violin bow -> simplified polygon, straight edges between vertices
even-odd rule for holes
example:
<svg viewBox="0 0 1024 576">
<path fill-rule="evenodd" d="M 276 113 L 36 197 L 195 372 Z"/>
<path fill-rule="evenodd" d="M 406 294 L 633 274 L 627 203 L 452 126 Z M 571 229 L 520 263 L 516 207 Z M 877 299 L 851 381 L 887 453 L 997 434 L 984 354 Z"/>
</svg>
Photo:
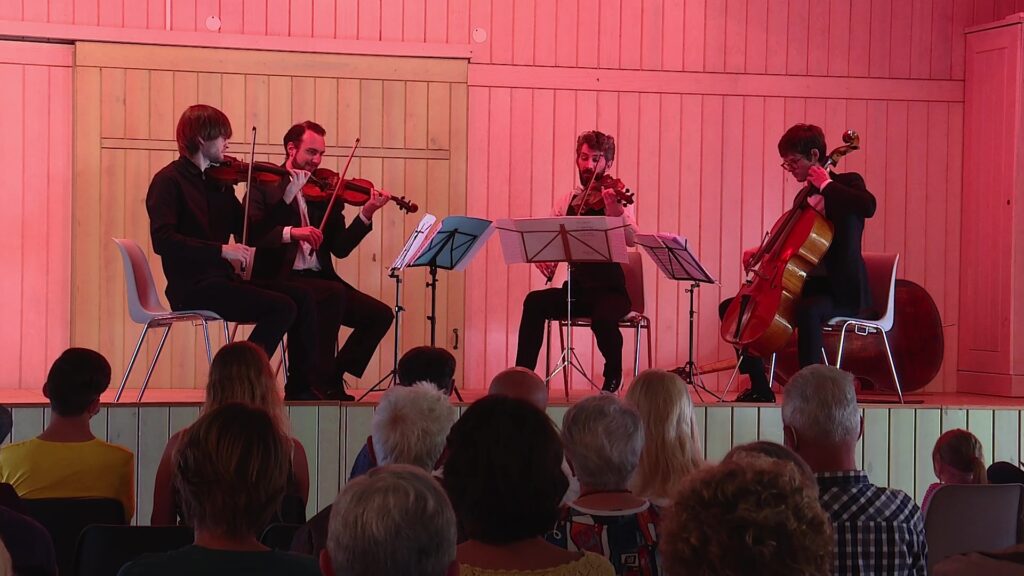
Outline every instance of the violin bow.
<svg viewBox="0 0 1024 576">
<path fill-rule="evenodd" d="M 250 206 L 251 202 L 251 186 L 252 180 L 257 129 L 254 124 L 251 131 L 251 144 L 246 183 L 246 193 L 245 198 L 246 200 L 243 213 L 243 223 L 242 244 L 247 245 Z M 248 275 L 251 271 L 248 270 L 248 261 L 244 261 L 240 267 L 242 279 L 248 279 Z"/>
<path fill-rule="evenodd" d="M 344 181 L 355 152 L 360 143 L 360 138 L 356 137 L 349 155 L 332 193 L 319 227 L 321 234 L 323 233 L 329 215 L 337 196 L 337 194 Z M 314 255 L 314 249 L 310 245 L 309 252 L 309 256 Z"/>
</svg>

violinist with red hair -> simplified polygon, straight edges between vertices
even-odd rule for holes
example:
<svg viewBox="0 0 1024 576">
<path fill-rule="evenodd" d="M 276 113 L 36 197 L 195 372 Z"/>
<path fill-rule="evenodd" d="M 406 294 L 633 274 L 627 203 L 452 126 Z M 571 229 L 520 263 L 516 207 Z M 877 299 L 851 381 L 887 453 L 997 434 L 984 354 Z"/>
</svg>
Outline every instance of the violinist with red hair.
<svg viewBox="0 0 1024 576">
<path fill-rule="evenodd" d="M 622 356 L 623 338 L 617 323 L 631 311 L 631 302 L 627 291 L 624 272 L 620 264 L 613 263 L 579 263 L 573 265 L 573 308 L 582 316 L 590 318 L 597 345 L 605 360 L 602 391 L 614 393 L 620 388 L 622 380 Z M 554 205 L 553 216 L 599 216 L 624 217 L 626 224 L 627 244 L 632 245 L 636 227 L 631 207 L 622 206 L 614 189 L 602 186 L 615 159 L 616 145 L 613 137 L 595 130 L 579 134 L 576 144 L 576 161 L 579 183 Z M 535 370 L 543 340 L 544 324 L 547 319 L 564 318 L 566 310 L 567 286 L 531 291 L 525 299 L 518 336 L 516 366 Z M 542 264 L 537 266 L 550 279 L 555 266 Z M 598 184 L 585 189 L 592 181 Z"/>
</svg>

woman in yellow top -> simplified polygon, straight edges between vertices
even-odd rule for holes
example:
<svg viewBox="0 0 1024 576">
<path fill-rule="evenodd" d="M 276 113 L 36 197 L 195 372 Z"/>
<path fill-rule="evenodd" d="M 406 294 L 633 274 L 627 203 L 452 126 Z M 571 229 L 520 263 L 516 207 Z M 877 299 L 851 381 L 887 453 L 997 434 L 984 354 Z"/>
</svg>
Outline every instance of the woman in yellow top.
<svg viewBox="0 0 1024 576">
<path fill-rule="evenodd" d="M 128 449 L 99 440 L 92 433 L 88 422 L 99 410 L 100 396 L 110 385 L 111 367 L 102 355 L 92 350 L 81 348 L 70 348 L 61 354 L 51 367 L 43 388 L 44 395 L 49 399 L 52 412 L 49 425 L 39 437 L 0 448 L 0 482 L 11 484 L 20 497 L 26 499 L 59 498 L 107 498 L 119 500 L 123 504 L 126 521 L 131 521 L 135 507 L 134 482 L 134 455 Z"/>
<path fill-rule="evenodd" d="M 461 576 L 508 576 L 520 574 L 535 576 L 613 576 L 615 572 L 607 559 L 589 552 L 569 551 L 547 543 L 543 537 L 559 517 L 559 506 L 569 484 L 561 468 L 563 457 L 561 441 L 553 423 L 541 410 L 526 401 L 502 396 L 489 396 L 475 402 L 453 426 L 448 439 L 448 457 L 445 463 L 443 483 L 467 540 L 457 547 L 456 558 Z"/>
</svg>

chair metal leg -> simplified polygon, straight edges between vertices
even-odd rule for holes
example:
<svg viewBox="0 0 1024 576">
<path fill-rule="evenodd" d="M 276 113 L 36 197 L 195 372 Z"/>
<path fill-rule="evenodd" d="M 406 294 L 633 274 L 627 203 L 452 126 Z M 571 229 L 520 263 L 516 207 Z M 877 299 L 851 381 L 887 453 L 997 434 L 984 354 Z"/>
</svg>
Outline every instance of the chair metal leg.
<svg viewBox="0 0 1024 576">
<path fill-rule="evenodd" d="M 282 338 L 279 347 L 281 355 L 281 361 L 278 367 L 279 372 L 283 365 L 285 383 L 287 380 L 289 371 L 287 353 L 287 345 L 284 338 Z"/>
<path fill-rule="evenodd" d="M 893 376 L 900 402 L 902 405 L 904 402 L 903 394 L 900 383 L 895 368 L 888 340 L 885 331 L 879 330 L 882 334 L 888 359 Z"/>
<path fill-rule="evenodd" d="M 114 400 L 115 403 L 119 402 L 124 390 L 130 374 L 136 361 L 145 337 L 148 332 L 149 324 L 147 323 L 143 328 L 136 346 L 122 379 Z"/>
<path fill-rule="evenodd" d="M 222 324 L 224 335 L 224 339 L 225 345 L 231 342 L 231 338 L 228 325 L 228 321 L 224 320 Z"/>
<path fill-rule="evenodd" d="M 649 320 L 645 321 L 646 326 L 647 346 L 648 364 L 648 368 L 654 368 L 653 357 L 653 351 L 651 331 L 651 326 Z"/>
<path fill-rule="evenodd" d="M 548 318 L 545 322 L 546 328 L 546 335 L 544 353 L 545 351 L 545 377 L 549 376 L 551 373 L 551 359 L 550 355 L 551 343 L 551 331 L 552 321 Z M 546 387 L 549 387 L 549 382 L 545 379 L 545 383 Z"/>
<path fill-rule="evenodd" d="M 826 366 L 830 366 L 827 356 L 826 352 L 824 347 L 821 347 L 821 353 L 823 361 L 823 362 Z"/>
<path fill-rule="evenodd" d="M 719 402 L 726 402 L 726 397 L 731 388 L 739 373 L 739 369 L 743 359 L 743 355 L 741 354 L 724 391 L 722 393 Z"/>
<path fill-rule="evenodd" d="M 635 379 L 639 375 L 640 358 L 641 336 L 641 326 L 642 320 L 638 319 L 635 325 L 635 343 L 634 366 L 633 374 Z"/>
<path fill-rule="evenodd" d="M 769 372 L 769 390 L 771 390 L 774 382 L 774 378 L 776 361 L 776 353 L 773 353 L 771 357 Z"/>
<path fill-rule="evenodd" d="M 212 355 L 211 346 L 208 323 L 207 319 L 202 319 L 202 324 L 204 335 L 206 350 L 208 361 L 208 365 L 212 365 Z"/>
<path fill-rule="evenodd" d="M 160 341 L 152 359 L 136 401 L 141 402 L 143 396 L 148 386 L 150 379 L 168 336 L 171 325 L 167 325 L 165 328 Z"/>
<path fill-rule="evenodd" d="M 567 402 L 569 399 L 569 391 L 570 387 L 569 374 L 571 367 L 567 367 L 567 369 L 563 370 L 563 377 L 564 395 Z M 558 324 L 558 328 L 560 340 L 560 350 L 563 355 L 566 349 L 565 342 L 565 335 L 563 331 L 563 323 L 559 320 Z M 570 330 L 572 329 L 571 325 L 566 324 L 564 327 L 565 330 Z"/>
<path fill-rule="evenodd" d="M 837 358 L 835 367 L 838 369 L 841 367 L 841 362 L 843 354 L 845 343 L 845 337 L 847 329 L 850 324 L 847 323 L 842 326 L 839 347 L 837 354 Z"/>
</svg>

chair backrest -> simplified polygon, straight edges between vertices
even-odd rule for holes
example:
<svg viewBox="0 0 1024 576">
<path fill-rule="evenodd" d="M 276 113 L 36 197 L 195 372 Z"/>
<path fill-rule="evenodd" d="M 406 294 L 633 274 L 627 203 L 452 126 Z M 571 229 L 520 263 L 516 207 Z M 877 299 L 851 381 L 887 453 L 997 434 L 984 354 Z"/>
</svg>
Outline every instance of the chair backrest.
<svg viewBox="0 0 1024 576">
<path fill-rule="evenodd" d="M 1020 541 L 1020 512 L 1024 485 L 1016 484 L 1000 485 L 944 485 L 935 491 L 929 504 L 925 521 L 925 531 L 928 548 L 929 571 L 934 564 L 950 556 L 975 551 L 996 551 L 1015 545 Z"/>
<path fill-rule="evenodd" d="M 146 323 L 150 314 L 168 312 L 167 308 L 160 301 L 155 282 L 146 255 L 140 246 L 133 239 L 113 239 L 121 253 L 125 276 L 129 313 L 133 321 L 137 323 Z"/>
<path fill-rule="evenodd" d="M 97 524 L 125 525 L 125 510 L 120 500 L 105 498 L 48 498 L 46 499 L 22 499 L 27 515 L 45 527 L 52 537 L 60 574 L 72 574 L 76 544 L 81 533 L 88 525 Z"/>
<path fill-rule="evenodd" d="M 865 318 L 877 322 L 886 332 L 892 328 L 894 313 L 895 284 L 899 259 L 899 254 L 879 253 L 867 253 L 863 255 L 867 273 L 867 278 L 872 299 L 872 307 L 876 312 L 877 318 Z"/>
<path fill-rule="evenodd" d="M 75 561 L 75 576 L 115 576 L 124 565 L 144 554 L 168 552 L 187 546 L 193 542 L 193 532 L 191 528 L 180 526 L 126 526 L 92 525 L 85 528 L 78 540 Z"/>
<path fill-rule="evenodd" d="M 304 525 L 298 524 L 275 523 L 268 526 L 264 531 L 260 538 L 260 542 L 264 545 L 272 549 L 286 551 L 290 550 L 295 534 Z"/>
<path fill-rule="evenodd" d="M 631 312 L 639 314 L 644 314 L 645 308 L 645 301 L 643 271 L 643 259 L 640 251 L 632 251 L 628 253 L 629 259 L 628 263 L 622 265 L 625 278 L 626 288 L 631 301 Z"/>
</svg>

